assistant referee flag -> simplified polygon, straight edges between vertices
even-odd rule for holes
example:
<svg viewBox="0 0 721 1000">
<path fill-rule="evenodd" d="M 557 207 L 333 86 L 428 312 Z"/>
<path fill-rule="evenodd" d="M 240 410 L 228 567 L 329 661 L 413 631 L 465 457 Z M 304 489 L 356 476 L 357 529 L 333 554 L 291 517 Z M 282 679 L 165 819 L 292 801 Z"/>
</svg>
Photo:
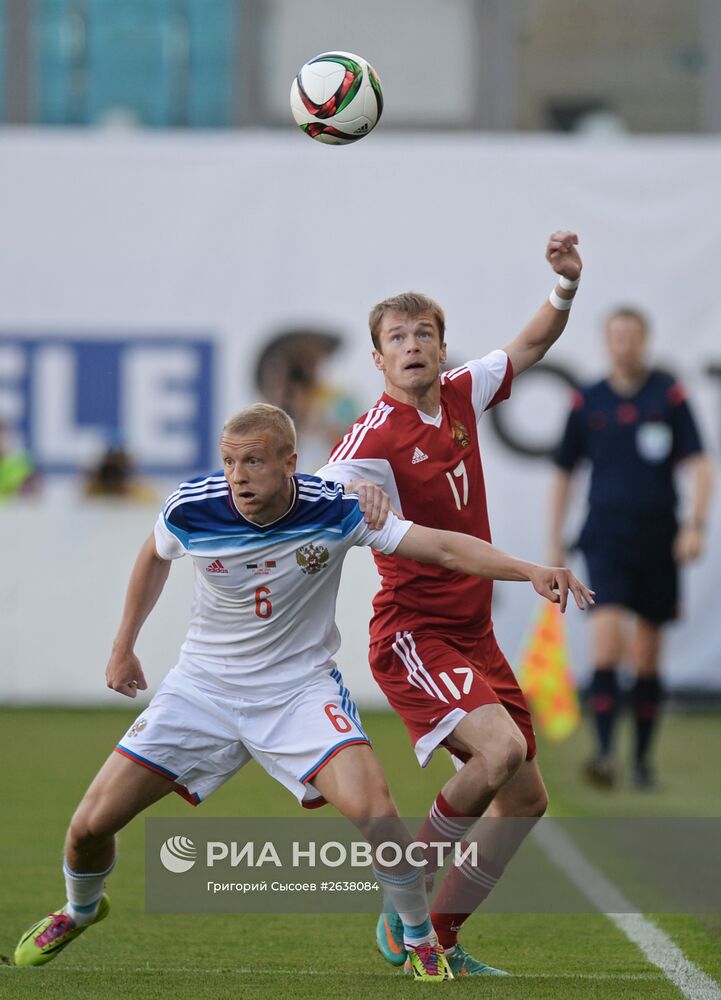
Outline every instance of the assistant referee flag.
<svg viewBox="0 0 721 1000">
<path fill-rule="evenodd" d="M 544 736 L 552 742 L 561 742 L 571 735 L 580 722 L 581 715 L 578 696 L 574 679 L 569 667 L 568 646 L 561 613 L 557 604 L 544 603 L 534 621 L 529 638 L 522 652 L 517 672 L 518 680 L 529 702 L 536 724 Z"/>
</svg>

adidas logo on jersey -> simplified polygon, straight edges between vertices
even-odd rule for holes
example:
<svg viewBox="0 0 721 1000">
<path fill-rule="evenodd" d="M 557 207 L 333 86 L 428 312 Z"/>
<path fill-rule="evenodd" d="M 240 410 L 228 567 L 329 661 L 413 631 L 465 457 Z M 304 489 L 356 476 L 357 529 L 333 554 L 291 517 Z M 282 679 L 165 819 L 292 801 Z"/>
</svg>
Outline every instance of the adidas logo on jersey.
<svg viewBox="0 0 721 1000">
<path fill-rule="evenodd" d="M 428 459 L 428 457 L 423 451 L 416 447 L 413 454 L 412 460 L 412 464 L 417 464 Z"/>
<path fill-rule="evenodd" d="M 206 572 L 210 573 L 219 574 L 228 574 L 229 571 L 224 567 L 219 558 L 206 567 Z"/>
</svg>

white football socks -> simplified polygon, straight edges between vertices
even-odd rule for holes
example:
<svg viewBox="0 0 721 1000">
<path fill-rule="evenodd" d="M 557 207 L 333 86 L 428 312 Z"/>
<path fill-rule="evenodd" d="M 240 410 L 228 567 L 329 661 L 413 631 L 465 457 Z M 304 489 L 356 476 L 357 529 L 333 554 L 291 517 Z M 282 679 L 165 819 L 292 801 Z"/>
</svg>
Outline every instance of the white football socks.
<svg viewBox="0 0 721 1000">
<path fill-rule="evenodd" d="M 436 937 L 430 922 L 424 875 L 422 869 L 415 869 L 402 874 L 392 874 L 386 870 L 381 871 L 374 867 L 374 874 L 384 890 L 385 896 L 404 924 L 404 938 L 407 944 L 414 946 L 427 943 L 435 943 Z"/>
<path fill-rule="evenodd" d="M 77 873 L 72 871 L 64 859 L 63 868 L 68 902 L 64 908 L 65 911 L 77 925 L 87 924 L 93 921 L 103 896 L 105 879 L 112 871 L 115 864 L 115 859 L 105 871 L 97 873 Z"/>
</svg>

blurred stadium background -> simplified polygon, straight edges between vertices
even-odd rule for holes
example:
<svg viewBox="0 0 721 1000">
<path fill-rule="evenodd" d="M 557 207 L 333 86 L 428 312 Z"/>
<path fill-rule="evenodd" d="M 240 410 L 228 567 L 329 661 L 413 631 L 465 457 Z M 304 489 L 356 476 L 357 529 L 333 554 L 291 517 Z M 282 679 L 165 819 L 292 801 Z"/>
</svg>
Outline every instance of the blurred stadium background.
<svg viewBox="0 0 721 1000">
<path fill-rule="evenodd" d="M 130 566 L 163 496 L 179 479 L 216 466 L 215 433 L 226 413 L 262 396 L 291 408 L 300 422 L 302 466 L 312 472 L 355 413 L 363 412 L 381 390 L 368 356 L 367 311 L 381 297 L 412 286 L 436 296 L 447 308 L 450 357 L 459 362 L 507 342 L 547 294 L 551 277 L 542 256 L 548 232 L 559 227 L 578 230 L 587 269 L 569 329 L 543 366 L 517 384 L 513 399 L 487 420 L 482 443 L 495 541 L 532 558 L 545 558 L 550 451 L 561 429 L 571 381 L 595 376 L 605 366 L 600 326 L 604 311 L 620 302 L 638 304 L 654 319 L 654 357 L 686 382 L 711 451 L 718 454 L 721 303 L 716 273 L 721 247 L 718 211 L 721 170 L 721 6 L 714 0 L 610 0 L 603 4 L 573 0 L 369 0 L 362 4 L 272 0 L 0 0 L 0 419 L 9 431 L 8 449 L 28 452 L 37 468 L 34 493 L 4 499 L 0 507 L 2 698 L 6 703 L 113 703 L 101 676 Z M 287 106 L 289 84 L 301 62 L 334 46 L 357 51 L 377 66 L 387 102 L 379 129 L 360 145 L 331 150 L 309 141 L 292 125 Z M 714 517 L 706 558 L 685 575 L 686 618 L 671 631 L 666 673 L 672 691 L 701 692 L 705 700 L 720 693 L 721 634 L 716 626 L 721 527 Z M 366 552 L 353 554 L 340 602 L 341 665 L 361 705 L 383 704 L 366 672 L 366 601 L 376 576 Z M 153 686 L 171 664 L 186 621 L 191 570 L 181 566 L 140 646 Z M 510 656 L 516 655 L 535 603 L 529 588 L 497 587 L 497 631 Z M 582 616 L 569 614 L 573 667 L 582 682 L 587 671 Z"/>
</svg>

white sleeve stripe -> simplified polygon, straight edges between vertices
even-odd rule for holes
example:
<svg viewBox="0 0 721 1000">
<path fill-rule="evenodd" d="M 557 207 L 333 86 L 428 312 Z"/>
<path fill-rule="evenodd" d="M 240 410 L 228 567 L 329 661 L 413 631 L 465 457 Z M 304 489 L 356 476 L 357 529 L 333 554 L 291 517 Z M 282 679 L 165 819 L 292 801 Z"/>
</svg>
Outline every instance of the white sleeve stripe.
<svg viewBox="0 0 721 1000">
<path fill-rule="evenodd" d="M 364 420 L 360 423 L 354 424 L 352 430 L 345 435 L 342 441 L 330 457 L 329 463 L 345 460 L 352 457 L 369 429 L 374 429 L 383 423 L 393 408 L 387 404 L 383 403 L 368 411 Z"/>
<path fill-rule="evenodd" d="M 339 461 L 349 460 L 354 456 L 362 443 L 369 430 L 375 429 L 381 426 L 385 421 L 394 408 L 386 406 L 377 412 L 371 421 L 367 421 L 362 425 L 358 425 L 360 431 L 355 441 L 350 442 L 342 453 L 339 452 L 332 460 Z"/>
<path fill-rule="evenodd" d="M 323 480 L 317 483 L 299 479 L 298 482 L 298 492 L 300 496 L 307 498 L 325 498 L 330 500 L 334 499 L 343 492 L 342 484 L 334 484 Z"/>
<path fill-rule="evenodd" d="M 183 496 L 192 496 L 212 490 L 218 489 L 223 487 L 227 488 L 228 484 L 224 476 L 216 479 L 201 483 L 196 487 L 176 490 L 167 500 L 166 503 Z"/>
<path fill-rule="evenodd" d="M 354 424 L 350 432 L 347 433 L 340 444 L 331 455 L 329 460 L 330 462 L 342 460 L 345 456 L 346 450 L 350 447 L 361 432 L 363 428 L 373 416 L 376 412 L 374 408 L 373 410 L 369 411 L 363 423 L 358 423 Z"/>
<path fill-rule="evenodd" d="M 196 502 L 212 498 L 223 497 L 227 495 L 227 483 L 222 490 L 209 491 L 205 493 L 186 496 L 182 496 L 172 504 L 168 504 L 164 512 L 166 519 L 178 507 L 187 503 Z"/>
<path fill-rule="evenodd" d="M 345 455 L 338 460 L 348 460 L 352 459 L 369 431 L 382 425 L 386 419 L 390 410 L 388 410 L 378 415 L 374 422 L 364 427 L 357 440 L 350 449 L 347 450 Z"/>
<path fill-rule="evenodd" d="M 338 492 L 339 484 L 335 484 L 331 481 L 323 480 L 316 482 L 298 479 L 298 488 L 306 491 L 310 493 L 319 493 L 324 492 L 332 495 Z"/>
<path fill-rule="evenodd" d="M 363 421 L 354 423 L 350 431 L 348 431 L 338 446 L 330 455 L 329 462 L 340 460 L 341 453 L 357 436 L 365 425 L 373 418 L 378 408 L 374 406 L 366 415 Z"/>
<path fill-rule="evenodd" d="M 335 492 L 326 485 L 326 480 L 318 484 L 312 484 L 300 480 L 298 483 L 298 489 L 310 493 L 319 494 L 323 492 Z"/>
<path fill-rule="evenodd" d="M 210 476 L 203 480 L 196 483 L 183 483 L 166 499 L 166 506 L 179 496 L 191 494 L 209 487 L 214 488 L 214 486 L 210 487 L 209 484 L 226 483 L 225 477 L 221 476 Z"/>
<path fill-rule="evenodd" d="M 303 486 L 300 486 L 298 492 L 308 496 L 318 497 L 323 496 L 334 498 L 337 494 L 338 491 L 333 489 L 309 489 Z"/>
<path fill-rule="evenodd" d="M 301 491 L 299 494 L 300 499 L 313 503 L 314 502 L 333 500 L 337 499 L 337 494 L 305 494 Z"/>
<path fill-rule="evenodd" d="M 445 374 L 445 378 L 450 381 L 452 381 L 470 371 L 468 364 L 448 372 Z"/>
<path fill-rule="evenodd" d="M 187 492 L 194 492 L 207 486 L 218 482 L 225 481 L 225 477 L 221 475 L 207 476 L 205 479 L 194 482 L 185 482 L 180 484 L 174 492 L 176 493 Z"/>
</svg>

